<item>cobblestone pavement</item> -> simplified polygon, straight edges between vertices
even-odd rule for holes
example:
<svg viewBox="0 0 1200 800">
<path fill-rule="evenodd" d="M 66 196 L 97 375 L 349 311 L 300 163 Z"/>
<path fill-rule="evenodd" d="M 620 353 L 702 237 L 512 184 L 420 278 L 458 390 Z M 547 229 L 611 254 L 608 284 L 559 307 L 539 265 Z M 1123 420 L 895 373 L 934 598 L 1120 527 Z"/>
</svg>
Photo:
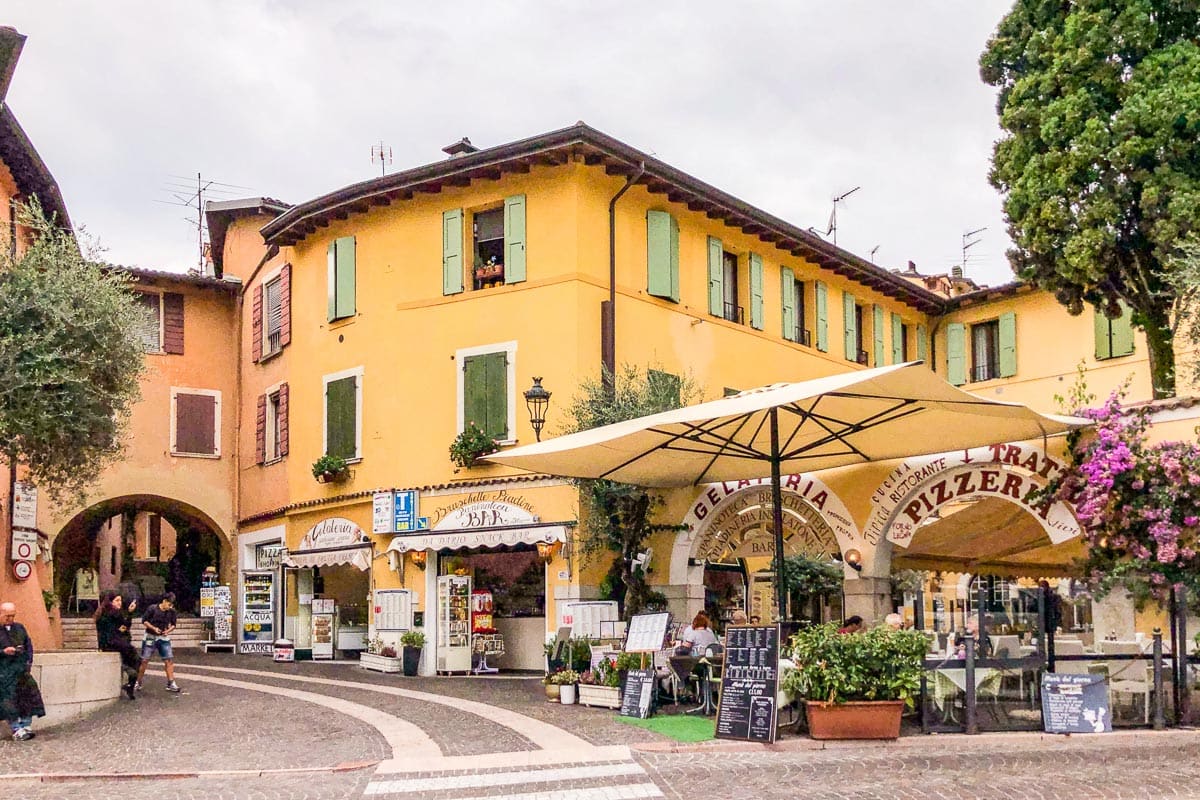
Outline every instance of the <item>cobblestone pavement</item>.
<svg viewBox="0 0 1200 800">
<path fill-rule="evenodd" d="M 347 773 L 312 773 L 255 777 L 215 777 L 163 780 L 129 780 L 118 782 L 92 780 L 40 783 L 35 781 L 5 780 L 0 794 L 13 800 L 199 800 L 345 800 L 360 797 L 370 778 L 370 770 Z"/>
</svg>

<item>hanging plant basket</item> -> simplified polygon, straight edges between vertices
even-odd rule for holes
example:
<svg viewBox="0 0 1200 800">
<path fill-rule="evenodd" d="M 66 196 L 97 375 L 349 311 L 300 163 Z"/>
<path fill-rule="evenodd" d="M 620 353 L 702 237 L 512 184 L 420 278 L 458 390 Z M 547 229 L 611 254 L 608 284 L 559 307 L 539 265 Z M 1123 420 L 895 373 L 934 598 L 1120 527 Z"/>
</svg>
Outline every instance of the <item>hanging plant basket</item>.
<svg viewBox="0 0 1200 800">
<path fill-rule="evenodd" d="M 339 483 L 349 477 L 349 469 L 345 460 L 335 456 L 323 455 L 312 466 L 312 474 L 319 483 Z"/>
<path fill-rule="evenodd" d="M 452 461 L 458 467 L 472 467 L 478 458 L 497 451 L 498 446 L 495 440 L 479 428 L 472 422 L 468 422 L 463 431 L 456 436 L 449 448 L 449 454 Z"/>
</svg>

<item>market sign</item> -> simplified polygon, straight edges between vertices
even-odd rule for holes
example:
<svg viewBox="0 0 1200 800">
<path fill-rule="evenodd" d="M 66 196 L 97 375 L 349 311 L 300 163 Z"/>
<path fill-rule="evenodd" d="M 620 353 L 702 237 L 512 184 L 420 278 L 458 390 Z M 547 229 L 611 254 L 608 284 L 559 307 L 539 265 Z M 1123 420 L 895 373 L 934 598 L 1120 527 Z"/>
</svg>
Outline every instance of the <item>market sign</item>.
<svg viewBox="0 0 1200 800">
<path fill-rule="evenodd" d="M 37 505 L 38 499 L 37 488 L 31 483 L 16 480 L 13 484 L 13 514 L 12 523 L 13 527 L 35 529 L 37 526 Z"/>
</svg>

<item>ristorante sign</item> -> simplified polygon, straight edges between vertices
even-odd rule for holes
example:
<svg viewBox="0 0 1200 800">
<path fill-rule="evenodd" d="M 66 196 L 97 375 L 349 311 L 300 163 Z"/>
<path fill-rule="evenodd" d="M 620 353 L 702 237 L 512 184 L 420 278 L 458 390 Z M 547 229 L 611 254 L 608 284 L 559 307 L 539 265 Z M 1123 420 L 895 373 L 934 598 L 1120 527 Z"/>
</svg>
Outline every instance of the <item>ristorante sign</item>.
<svg viewBox="0 0 1200 800">
<path fill-rule="evenodd" d="M 1070 507 L 1062 502 L 1032 502 L 1028 497 L 1062 472 L 1065 466 L 1039 449 L 1026 445 L 1000 444 L 907 460 L 884 479 L 871 497 L 872 512 L 862 534 L 869 543 L 876 544 L 884 537 L 901 546 L 907 546 L 920 525 L 945 504 L 967 502 L 988 497 L 1002 498 L 1023 508 L 1036 518 L 1054 545 L 1082 534 L 1082 530 Z"/>
</svg>

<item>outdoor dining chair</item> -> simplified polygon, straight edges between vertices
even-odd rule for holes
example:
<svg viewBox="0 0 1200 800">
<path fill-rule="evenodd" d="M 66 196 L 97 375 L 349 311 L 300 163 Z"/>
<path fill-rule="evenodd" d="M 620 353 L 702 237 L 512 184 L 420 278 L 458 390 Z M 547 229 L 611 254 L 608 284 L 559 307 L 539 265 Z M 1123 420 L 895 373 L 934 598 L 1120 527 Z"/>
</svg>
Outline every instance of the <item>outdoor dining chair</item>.
<svg viewBox="0 0 1200 800">
<path fill-rule="evenodd" d="M 1111 706 L 1113 695 L 1127 694 L 1134 696 L 1141 694 L 1144 699 L 1144 722 L 1148 724 L 1150 720 L 1150 704 L 1153 685 L 1148 673 L 1147 663 L 1139 659 L 1118 661 L 1108 660 L 1103 662 L 1108 676 L 1108 687 Z M 1141 655 L 1140 644 L 1132 641 L 1100 641 L 1101 653 L 1107 655 Z"/>
</svg>

